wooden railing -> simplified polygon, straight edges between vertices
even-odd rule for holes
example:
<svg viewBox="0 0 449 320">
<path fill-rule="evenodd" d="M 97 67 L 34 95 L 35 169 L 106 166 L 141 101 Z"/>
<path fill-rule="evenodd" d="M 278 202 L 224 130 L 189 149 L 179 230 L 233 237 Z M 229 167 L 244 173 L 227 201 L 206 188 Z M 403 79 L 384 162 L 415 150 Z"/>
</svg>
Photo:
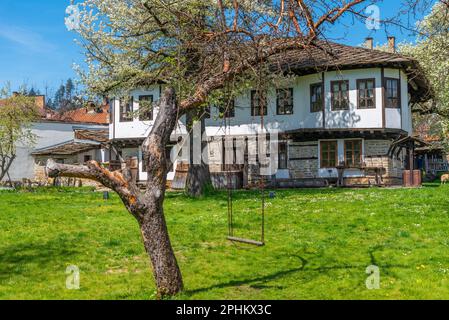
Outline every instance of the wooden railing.
<svg viewBox="0 0 449 320">
<path fill-rule="evenodd" d="M 431 160 L 428 160 L 427 167 L 427 171 L 434 172 L 445 172 L 449 171 L 449 165 L 448 161 L 440 159 L 435 159 Z"/>
</svg>

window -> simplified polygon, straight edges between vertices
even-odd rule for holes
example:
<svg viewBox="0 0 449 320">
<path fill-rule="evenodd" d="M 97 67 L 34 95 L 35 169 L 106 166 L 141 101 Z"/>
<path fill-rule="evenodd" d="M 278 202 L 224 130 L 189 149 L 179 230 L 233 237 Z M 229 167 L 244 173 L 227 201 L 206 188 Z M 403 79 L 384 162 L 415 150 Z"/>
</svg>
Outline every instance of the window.
<svg viewBox="0 0 449 320">
<path fill-rule="evenodd" d="M 153 95 L 142 95 L 144 96 L 139 96 L 139 120 L 142 121 L 149 121 L 153 120 Z"/>
<path fill-rule="evenodd" d="M 320 167 L 323 168 L 330 168 L 335 167 L 337 166 L 338 158 L 338 146 L 337 141 L 321 141 L 320 146 L 320 161 L 321 159 Z"/>
<path fill-rule="evenodd" d="M 146 173 L 148 172 L 147 163 L 146 158 L 145 160 L 145 156 L 142 152 L 142 160 L 141 158 L 142 164 L 142 172 L 146 172 Z M 167 161 L 169 161 L 170 157 L 169 156 Z"/>
<path fill-rule="evenodd" d="M 362 161 L 362 141 L 360 140 L 346 140 L 345 143 L 345 166 L 350 167 L 357 167 L 361 165 Z"/>
<path fill-rule="evenodd" d="M 109 114 L 109 123 L 112 124 L 114 123 L 114 115 L 115 103 L 115 99 L 113 99 L 109 104 L 108 112 Z"/>
<path fill-rule="evenodd" d="M 283 142 L 281 143 L 279 143 L 278 158 L 278 169 L 287 169 L 288 167 L 288 160 L 287 147 L 287 143 Z"/>
<path fill-rule="evenodd" d="M 361 79 L 357 81 L 358 103 L 358 107 L 359 109 L 363 109 L 376 108 L 375 101 L 375 79 Z"/>
<path fill-rule="evenodd" d="M 310 87 L 310 108 L 311 113 L 324 111 L 323 110 L 323 87 L 322 83 L 318 83 L 316 84 L 312 84 Z"/>
<path fill-rule="evenodd" d="M 387 78 L 385 80 L 385 90 L 386 108 L 400 108 L 400 92 L 399 79 Z"/>
<path fill-rule="evenodd" d="M 129 122 L 133 121 L 133 100 L 132 98 L 128 99 L 122 98 L 120 100 L 120 122 Z"/>
<path fill-rule="evenodd" d="M 277 92 L 277 114 L 280 115 L 289 115 L 293 114 L 293 88 L 290 88 L 286 89 L 278 89 Z"/>
<path fill-rule="evenodd" d="M 92 160 L 92 159 L 91 155 L 84 155 L 84 163 L 86 163 Z"/>
<path fill-rule="evenodd" d="M 235 104 L 234 99 L 225 97 L 225 98 L 222 99 L 222 104 L 221 102 L 218 108 L 219 110 L 219 114 L 220 118 L 231 118 L 235 116 Z"/>
<path fill-rule="evenodd" d="M 267 115 L 267 105 L 266 92 L 257 90 L 253 90 L 252 92 L 251 90 L 251 114 L 252 116 L 256 116 Z"/>
<path fill-rule="evenodd" d="M 332 81 L 331 84 L 331 93 L 332 111 L 341 110 L 348 110 L 349 108 L 349 81 Z"/>
<path fill-rule="evenodd" d="M 211 117 L 211 109 L 210 105 L 209 105 L 205 107 L 203 113 L 203 118 L 206 119 L 210 119 Z"/>
</svg>

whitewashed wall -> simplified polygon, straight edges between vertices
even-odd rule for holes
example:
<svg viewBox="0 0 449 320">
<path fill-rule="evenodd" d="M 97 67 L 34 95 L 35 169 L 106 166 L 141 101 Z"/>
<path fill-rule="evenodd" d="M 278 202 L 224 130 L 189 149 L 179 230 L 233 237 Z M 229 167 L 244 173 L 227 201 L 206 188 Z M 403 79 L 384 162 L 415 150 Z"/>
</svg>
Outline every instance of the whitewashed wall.
<svg viewBox="0 0 449 320">
<path fill-rule="evenodd" d="M 325 128 L 332 129 L 363 128 L 382 128 L 382 103 L 381 72 L 380 68 L 363 69 L 325 72 Z M 276 115 L 276 89 L 269 90 L 267 99 L 268 105 L 268 113 L 264 118 L 264 123 L 267 128 L 283 131 L 299 129 L 310 129 L 323 128 L 323 112 L 310 113 L 310 84 L 321 82 L 322 73 L 300 77 L 297 77 L 283 87 L 294 89 L 294 108 L 293 115 Z M 260 124 L 261 120 L 259 116 L 251 116 L 250 102 L 251 96 L 250 89 L 249 91 L 235 99 L 235 116 L 228 121 L 228 134 L 235 135 L 245 135 L 252 134 L 260 130 Z M 110 139 L 145 137 L 151 128 L 153 121 L 142 122 L 136 118 L 131 122 L 120 122 L 119 101 L 114 99 L 114 122 L 110 128 Z M 401 93 L 402 109 L 386 109 L 386 128 L 403 129 L 411 133 L 412 129 L 411 114 L 408 103 L 408 88 L 406 75 L 401 71 Z M 376 108 L 370 109 L 357 109 L 357 79 L 366 79 L 374 78 L 376 82 Z M 350 106 L 348 111 L 331 111 L 331 81 L 349 80 L 349 91 Z M 211 118 L 206 120 L 206 135 L 211 136 L 224 135 L 224 119 L 219 119 L 217 108 L 211 107 Z M 160 96 L 160 86 L 154 86 L 146 90 L 136 90 L 131 93 L 134 98 L 134 111 L 138 111 L 138 96 L 152 94 L 156 101 Z M 399 78 L 399 69 L 385 69 L 385 77 Z M 184 118 L 182 118 L 177 128 L 178 132 L 185 132 Z M 154 120 L 157 115 L 157 107 L 154 111 Z"/>
<path fill-rule="evenodd" d="M 366 69 L 343 71 L 338 71 L 328 72 L 325 74 L 326 112 L 325 118 L 326 124 L 326 128 L 336 129 L 345 128 L 382 128 L 382 104 L 381 73 L 381 69 L 374 68 L 372 69 Z M 375 78 L 375 82 L 376 88 L 375 92 L 376 96 L 376 108 L 368 109 L 357 109 L 357 79 L 367 79 L 369 78 Z M 349 110 L 339 111 L 331 111 L 331 81 L 339 81 L 341 80 L 345 80 L 349 81 Z"/>
<path fill-rule="evenodd" d="M 98 128 L 105 128 L 105 126 L 68 123 L 47 121 L 43 121 L 41 122 L 36 122 L 32 124 L 32 133 L 36 135 L 36 144 L 32 146 L 27 146 L 20 144 L 17 145 L 17 157 L 10 168 L 9 173 L 13 181 L 19 181 L 24 178 L 29 179 L 34 179 L 34 159 L 31 154 L 34 150 L 44 148 L 72 140 L 74 139 L 74 132 L 73 127 Z"/>
<path fill-rule="evenodd" d="M 139 138 L 146 137 L 150 132 L 159 111 L 156 106 L 153 110 L 153 120 L 149 121 L 140 121 L 137 115 L 139 108 L 139 96 L 146 95 L 153 95 L 153 100 L 157 102 L 160 98 L 161 87 L 157 85 L 149 87 L 146 91 L 141 89 L 132 91 L 131 95 L 133 98 L 133 110 L 136 114 L 132 122 L 120 122 L 120 105 L 119 98 L 115 98 L 110 101 L 113 111 L 114 117 L 113 121 L 110 125 L 109 135 L 110 139 Z M 182 117 L 180 122 L 175 130 L 181 132 L 185 133 L 185 127 L 183 124 L 185 121 L 185 117 Z"/>
</svg>

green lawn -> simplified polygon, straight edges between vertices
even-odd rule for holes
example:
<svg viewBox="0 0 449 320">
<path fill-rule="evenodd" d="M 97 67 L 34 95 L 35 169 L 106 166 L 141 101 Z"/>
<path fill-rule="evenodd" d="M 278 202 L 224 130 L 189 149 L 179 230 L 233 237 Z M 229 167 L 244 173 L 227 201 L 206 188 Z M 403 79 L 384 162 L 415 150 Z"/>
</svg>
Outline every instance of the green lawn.
<svg viewBox="0 0 449 320">
<path fill-rule="evenodd" d="M 266 205 L 266 246 L 261 248 L 231 243 L 226 240 L 227 226 L 226 193 L 212 194 L 200 200 L 192 200 L 178 193 L 168 193 L 165 208 L 173 245 L 184 276 L 185 292 L 176 298 L 185 299 L 435 299 L 449 298 L 449 187 L 430 184 L 421 189 L 327 189 L 277 190 L 275 199 L 268 199 Z M 103 201 L 101 193 L 95 193 L 86 189 L 70 190 L 45 189 L 34 192 L 0 192 L 0 299 L 154 299 L 155 291 L 149 263 L 143 248 L 136 222 L 126 211 L 114 194 L 109 201 Z M 237 236 L 255 236 L 260 205 L 257 192 L 238 192 L 235 197 Z M 81 271 L 81 290 L 65 289 L 67 265 L 77 265 Z M 366 267 L 370 265 L 380 266 L 380 290 L 366 290 Z"/>
</svg>

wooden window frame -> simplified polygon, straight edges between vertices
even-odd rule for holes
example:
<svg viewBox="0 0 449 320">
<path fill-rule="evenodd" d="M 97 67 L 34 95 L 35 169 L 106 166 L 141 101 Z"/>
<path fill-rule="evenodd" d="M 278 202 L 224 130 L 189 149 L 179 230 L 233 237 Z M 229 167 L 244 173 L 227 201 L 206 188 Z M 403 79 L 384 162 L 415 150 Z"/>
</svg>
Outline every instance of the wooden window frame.
<svg viewBox="0 0 449 320">
<path fill-rule="evenodd" d="M 368 78 L 364 79 L 358 79 L 357 82 L 357 108 L 360 109 L 376 109 L 376 82 L 375 78 Z M 368 90 L 370 90 L 371 89 L 367 89 L 367 84 L 370 80 L 373 82 L 373 86 L 372 91 L 373 89 L 373 94 L 372 98 L 367 97 Z M 365 92 L 365 97 L 361 99 L 360 90 L 364 90 Z M 360 84 L 362 83 L 365 82 L 365 89 L 360 89 Z M 368 106 L 368 101 L 369 101 L 372 100 L 373 104 L 372 108 Z M 361 107 L 361 100 L 365 100 L 365 107 Z"/>
<path fill-rule="evenodd" d="M 287 142 L 279 142 L 278 159 L 278 168 L 279 170 L 283 170 L 288 169 L 288 146 Z M 281 161 L 281 154 L 285 154 L 285 160 L 283 161 Z M 283 146 L 283 152 L 281 152 L 281 146 Z"/>
<path fill-rule="evenodd" d="M 83 163 L 86 164 L 88 162 L 92 160 L 92 156 L 90 155 L 83 155 Z"/>
<path fill-rule="evenodd" d="M 211 111 L 212 109 L 210 105 L 209 105 L 205 107 L 203 113 L 203 118 L 206 119 L 210 119 L 211 117 Z"/>
<path fill-rule="evenodd" d="M 323 140 L 318 144 L 320 145 L 319 150 L 320 148 L 320 168 L 335 168 L 338 164 L 338 140 Z M 331 143 L 335 144 L 335 164 L 334 166 L 324 165 L 323 160 L 323 144 L 325 143 Z M 330 150 L 326 153 L 330 154 Z"/>
<path fill-rule="evenodd" d="M 396 109 L 401 109 L 401 84 L 400 79 L 396 78 L 386 77 L 384 78 L 385 98 L 385 108 Z M 389 105 L 388 101 L 394 98 L 389 98 L 388 93 L 389 95 L 388 85 L 387 87 L 388 81 L 396 81 L 397 83 L 397 106 L 393 106 Z"/>
<path fill-rule="evenodd" d="M 331 81 L 331 111 L 345 111 L 349 110 L 350 103 L 349 96 L 350 87 L 349 86 L 349 80 L 340 80 L 336 81 Z M 346 84 L 347 90 L 346 89 L 346 94 L 347 106 L 343 108 L 340 106 L 337 108 L 335 107 L 335 103 L 337 100 L 341 106 L 342 100 L 343 101 L 344 101 L 341 88 L 343 83 Z M 338 92 L 339 98 L 340 99 L 336 100 L 335 93 L 333 89 L 335 84 L 339 84 L 339 90 Z"/>
<path fill-rule="evenodd" d="M 277 115 L 293 115 L 294 111 L 294 98 L 293 93 L 294 95 L 294 89 L 292 88 L 282 88 L 276 90 L 276 107 Z M 281 106 L 280 100 L 281 100 L 280 96 L 282 92 L 286 92 L 288 91 L 289 92 L 290 100 L 287 104 L 285 103 Z M 288 99 L 283 98 L 285 99 L 282 99 L 284 102 Z"/>
<path fill-rule="evenodd" d="M 252 90 L 251 93 L 251 116 L 261 116 L 261 108 L 263 111 L 263 115 L 266 116 L 268 107 L 267 104 L 267 93 L 263 91 L 263 90 L 259 92 L 259 90 Z M 259 94 L 258 100 L 259 100 L 257 109 L 256 107 L 254 104 L 255 100 L 255 95 L 258 94 Z M 265 95 L 261 98 L 264 100 L 265 100 L 264 106 L 261 106 L 261 101 L 260 92 L 261 92 Z"/>
<path fill-rule="evenodd" d="M 219 117 L 222 118 L 234 118 L 235 116 L 235 99 L 224 98 L 223 101 L 223 103 L 220 103 L 218 107 Z"/>
<path fill-rule="evenodd" d="M 109 116 L 109 122 L 110 124 L 114 124 L 115 120 L 114 118 L 115 116 L 115 106 L 116 102 L 115 98 L 109 102 L 109 110 L 108 108 Z"/>
<path fill-rule="evenodd" d="M 119 111 L 120 113 L 119 122 L 132 122 L 134 121 L 133 112 L 133 106 L 134 100 L 132 96 L 127 103 L 126 101 L 123 106 L 122 102 L 124 102 L 124 98 L 119 99 Z M 130 105 L 129 106 L 130 111 L 128 110 L 127 109 L 125 113 L 123 109 L 124 105 L 126 108 L 126 105 Z"/>
<path fill-rule="evenodd" d="M 322 82 L 318 82 L 320 83 L 316 83 L 310 84 L 310 112 L 312 113 L 323 112 L 324 108 L 324 101 L 323 103 L 324 97 L 324 87 Z M 317 102 L 313 102 L 313 98 L 316 92 L 315 91 L 316 88 L 321 88 L 321 100 L 320 100 Z M 318 104 L 319 101 L 319 110 L 318 108 L 316 109 L 314 108 L 314 104 Z"/>
<path fill-rule="evenodd" d="M 349 140 L 344 140 L 344 160 L 345 166 L 350 167 L 360 167 L 363 162 L 363 140 L 361 139 L 347 139 Z M 356 158 L 355 157 L 355 150 L 354 146 L 356 142 L 360 145 L 360 150 L 359 148 L 360 155 L 358 161 L 358 163 L 355 162 Z M 352 151 L 351 159 L 352 163 L 351 165 L 348 164 L 348 160 L 347 156 L 348 148 L 347 143 L 352 143 L 351 151 Z"/>
<path fill-rule="evenodd" d="M 153 111 L 153 107 L 152 106 L 150 111 L 149 109 L 145 114 L 148 112 L 149 113 L 149 117 L 144 117 L 144 114 L 141 113 L 140 106 L 141 101 L 144 101 L 143 98 L 151 97 L 151 103 L 153 106 L 154 100 L 154 95 L 141 95 L 138 97 L 139 101 L 139 121 L 153 121 L 154 117 Z"/>
</svg>

